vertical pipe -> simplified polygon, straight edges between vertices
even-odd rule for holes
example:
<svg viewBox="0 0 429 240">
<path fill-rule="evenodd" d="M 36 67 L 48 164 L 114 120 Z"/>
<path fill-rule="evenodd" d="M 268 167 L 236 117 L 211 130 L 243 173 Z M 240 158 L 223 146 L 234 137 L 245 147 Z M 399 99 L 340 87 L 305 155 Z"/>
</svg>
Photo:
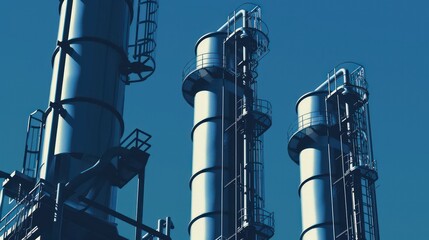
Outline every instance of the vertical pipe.
<svg viewBox="0 0 429 240">
<path fill-rule="evenodd" d="M 331 199 L 334 201 L 344 206 L 344 215 L 343 215 L 341 220 L 343 220 L 341 223 L 347 235 L 347 237 L 351 235 L 350 234 L 351 229 L 348 227 L 350 223 L 349 222 L 349 215 L 348 200 L 349 202 L 347 191 L 347 182 L 343 175 L 343 174 L 346 170 L 345 167 L 346 167 L 344 163 L 345 159 L 344 153 L 345 151 L 344 136 L 341 134 L 339 134 L 338 138 L 340 146 L 341 162 L 340 161 L 341 166 L 340 168 L 341 172 L 341 176 L 340 180 L 342 181 L 342 189 L 343 197 L 339 196 L 335 198 Z M 337 107 L 336 111 L 338 124 L 339 128 L 338 130 L 340 133 L 344 131 L 342 124 L 341 115 L 340 97 L 339 95 L 335 96 Z M 331 139 L 335 139 L 337 138 L 333 138 Z M 334 234 L 336 234 L 335 231 Z"/>
<path fill-rule="evenodd" d="M 372 144 L 372 136 L 371 123 L 370 118 L 369 103 L 367 103 L 365 107 L 365 112 L 366 110 L 367 115 L 366 119 L 368 124 L 368 145 L 370 149 L 369 154 L 370 152 L 369 160 L 372 167 L 376 170 L 376 166 L 377 168 L 374 158 Z"/>
<path fill-rule="evenodd" d="M 357 204 L 356 198 L 358 197 L 356 193 L 357 187 L 355 186 L 356 184 L 355 179 L 352 180 L 355 182 L 351 183 L 354 185 L 351 188 L 351 198 L 353 209 L 353 214 L 352 212 L 353 220 L 353 233 L 354 239 L 359 240 L 360 240 L 360 236 L 358 226 L 358 220 L 357 213 L 355 209 L 355 208 Z M 359 205 L 358 207 L 360 207 Z"/>
<path fill-rule="evenodd" d="M 332 222 L 335 223 L 336 221 L 334 209 L 334 203 L 333 199 L 334 199 L 333 189 L 334 188 L 330 187 L 330 192 L 329 190 L 331 202 L 331 214 Z M 330 186 L 333 186 L 333 163 L 330 161 L 328 161 L 329 173 L 329 182 Z M 332 156 L 331 147 L 330 133 L 331 132 L 327 131 L 327 150 L 328 156 Z M 328 126 L 332 124 L 328 112 L 328 106 L 329 105 L 325 104 L 325 111 L 326 119 L 325 119 Z M 332 232 L 334 236 L 335 238 L 336 236 L 336 224 L 332 224 Z M 328 80 L 329 78 L 329 73 L 328 75 Z M 326 100 L 325 98 L 325 102 L 326 104 Z"/>
<path fill-rule="evenodd" d="M 238 204 L 239 180 L 238 176 L 241 171 L 239 171 L 239 163 L 238 150 L 237 146 L 239 142 L 238 141 L 238 127 L 237 123 L 238 115 L 237 113 L 238 109 L 238 104 L 237 106 L 238 100 L 238 76 L 237 71 L 238 65 L 237 40 L 237 35 L 234 35 L 235 40 L 234 43 L 234 105 L 233 103 L 234 109 L 234 144 L 233 142 L 234 150 L 234 155 L 233 159 L 234 163 L 234 176 L 233 174 L 234 182 L 234 206 L 230 208 L 233 210 L 233 214 L 234 218 L 232 219 L 234 222 L 234 232 L 232 232 L 235 240 L 239 239 L 238 238 L 237 234 L 235 234 L 238 228 Z M 234 29 L 237 29 L 236 24 L 236 19 L 234 19 Z M 245 11 L 243 11 L 243 19 L 244 17 Z M 228 236 L 230 235 L 225 235 Z"/>
<path fill-rule="evenodd" d="M 251 217 L 250 208 L 251 204 L 249 200 L 250 200 L 250 193 L 249 191 L 251 186 L 250 181 L 251 174 L 249 173 L 251 172 L 250 168 L 249 159 L 248 148 L 247 149 L 248 144 L 248 140 L 246 134 L 243 134 L 243 173 L 244 177 L 243 182 L 243 211 L 241 214 L 243 215 L 243 219 L 244 220 L 240 221 L 242 225 L 246 225 L 249 224 L 250 218 L 248 217 Z"/>
<path fill-rule="evenodd" d="M 62 238 L 62 231 L 63 211 L 63 205 L 64 201 L 63 196 L 63 192 L 65 184 L 63 183 L 59 183 L 57 184 L 56 197 L 53 224 L 53 239 L 56 239 L 61 240 Z"/>
<path fill-rule="evenodd" d="M 224 225 L 224 219 L 225 203 L 224 205 L 225 199 L 225 188 L 224 190 L 225 182 L 225 157 L 224 153 L 225 147 L 223 143 L 221 146 L 221 183 L 220 187 L 221 187 L 220 191 L 221 197 L 220 196 L 221 202 L 221 211 L 220 222 L 221 226 L 225 226 Z M 222 104 L 221 115 L 222 113 L 221 121 L 222 121 L 221 125 L 222 133 L 221 138 L 221 142 L 224 143 L 225 141 L 225 75 L 223 72 L 222 85 Z M 224 236 L 224 231 L 223 227 L 222 227 L 220 231 L 220 236 Z M 225 47 L 223 44 L 223 56 L 225 56 Z"/>
<path fill-rule="evenodd" d="M 157 232 L 163 233 L 164 226 L 166 225 L 166 220 L 162 219 L 159 219 L 158 222 L 157 228 Z M 159 238 L 157 238 L 157 240 L 162 240 Z"/>
<path fill-rule="evenodd" d="M 171 217 L 166 217 L 165 229 L 166 229 L 165 231 L 165 235 L 168 236 L 170 236 L 170 233 L 171 229 L 175 228 L 174 227 L 173 223 L 171 219 Z"/>
<path fill-rule="evenodd" d="M 251 190 L 250 190 L 252 183 L 251 162 L 248 161 L 252 158 L 248 153 L 251 140 L 249 141 L 250 136 L 247 135 L 252 131 L 245 129 L 243 135 L 243 155 L 242 159 L 244 180 L 243 185 L 243 209 L 242 213 L 240 208 L 239 210 L 243 218 L 240 225 L 247 225 L 252 220 L 248 217 L 252 217 L 251 210 L 252 203 L 251 202 Z M 248 55 L 245 43 L 242 48 L 242 54 L 243 70 L 242 68 L 244 79 L 242 80 L 247 82 L 243 83 L 247 86 L 251 85 L 248 81 L 248 65 L 247 67 Z M 243 115 L 247 114 L 249 106 L 251 107 L 252 102 L 248 102 L 249 98 L 246 98 L 250 95 L 246 92 L 243 97 L 241 101 L 242 107 L 242 111 L 239 115 Z M 247 13 L 245 10 L 242 14 L 242 22 L 244 31 L 240 37 L 242 38 L 246 38 L 245 34 L 246 34 L 245 30 L 248 26 L 247 19 Z M 235 66 L 238 68 L 237 54 L 236 56 L 236 62 Z M 236 53 L 237 53 L 237 39 L 235 43 Z M 236 121 L 238 120 L 238 116 L 235 117 Z M 237 87 L 237 78 L 235 84 Z M 238 141 L 237 137 L 235 141 Z M 240 161 L 237 158 L 236 161 Z M 238 102 L 238 99 L 235 100 Z M 246 125 L 245 128 L 248 128 Z M 238 123 L 237 121 L 236 126 Z M 237 77 L 237 71 L 236 74 Z"/>
<path fill-rule="evenodd" d="M 136 220 L 139 225 L 143 224 L 143 215 L 144 195 L 144 190 L 145 174 L 143 173 L 139 173 L 138 176 L 138 181 L 137 204 Z M 135 235 L 135 239 L 137 240 L 141 240 L 142 236 L 142 232 L 140 228 L 137 226 L 136 225 Z"/>
<path fill-rule="evenodd" d="M 0 218 L 3 218 L 3 204 L 5 203 L 4 198 L 4 192 L 3 187 L 0 191 Z"/>
</svg>

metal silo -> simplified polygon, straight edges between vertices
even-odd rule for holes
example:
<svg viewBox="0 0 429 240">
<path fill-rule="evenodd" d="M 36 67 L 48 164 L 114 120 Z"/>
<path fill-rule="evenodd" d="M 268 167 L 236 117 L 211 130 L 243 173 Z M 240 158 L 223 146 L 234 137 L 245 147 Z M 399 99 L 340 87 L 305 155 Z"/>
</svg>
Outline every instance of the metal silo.
<svg viewBox="0 0 429 240">
<path fill-rule="evenodd" d="M 262 135 L 271 125 L 271 106 L 269 102 L 257 98 L 256 85 L 256 68 L 260 59 L 268 50 L 267 30 L 261 18 L 261 8 L 252 4 L 251 8 L 245 8 L 235 11 L 217 31 L 206 34 L 197 41 L 195 50 L 196 58 L 186 66 L 183 75 L 183 94 L 185 99 L 194 109 L 194 127 L 192 128 L 193 154 L 192 176 L 190 182 L 192 197 L 191 221 L 189 225 L 190 238 L 194 240 L 235 239 L 269 239 L 274 235 L 273 214 L 264 210 L 263 181 L 263 144 Z"/>
<path fill-rule="evenodd" d="M 50 105 L 46 117 L 46 133 L 42 161 L 41 177 L 54 184 L 61 182 L 67 182 L 75 177 L 82 171 L 90 167 L 110 148 L 118 145 L 124 132 L 124 124 L 122 116 L 124 102 L 125 82 L 127 76 L 121 73 L 121 67 L 124 55 L 128 52 L 128 33 L 132 13 L 126 1 L 98 0 L 100 1 L 65 1 L 61 3 L 60 26 L 58 37 L 58 46 L 53 57 L 53 73 L 50 98 Z M 97 198 L 100 203 L 111 208 L 115 208 L 113 199 L 116 197 L 113 188 L 106 185 L 98 194 Z M 111 13 L 114 8 L 116 13 Z"/>
<path fill-rule="evenodd" d="M 300 239 L 307 240 L 347 240 L 351 239 L 370 240 L 379 240 L 375 190 L 375 182 L 378 177 L 374 158 L 373 158 L 367 85 L 364 67 L 353 63 L 346 63 L 336 68 L 328 74 L 327 80 L 313 91 L 302 96 L 297 103 L 298 124 L 289 140 L 288 150 L 291 159 L 300 165 L 301 182 L 299 189 L 301 200 L 303 230 Z"/>
</svg>

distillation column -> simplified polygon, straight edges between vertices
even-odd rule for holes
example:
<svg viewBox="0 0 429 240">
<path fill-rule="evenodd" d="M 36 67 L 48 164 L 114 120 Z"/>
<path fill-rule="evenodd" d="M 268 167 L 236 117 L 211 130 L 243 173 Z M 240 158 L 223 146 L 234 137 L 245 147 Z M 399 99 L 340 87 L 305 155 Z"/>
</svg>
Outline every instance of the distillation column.
<svg viewBox="0 0 429 240">
<path fill-rule="evenodd" d="M 258 58 L 267 51 L 268 38 L 261 30 L 260 8 L 253 6 L 253 10 L 244 10 L 236 11 L 229 20 L 215 32 L 206 34 L 198 40 L 195 49 L 196 59 L 186 66 L 184 73 L 183 90 L 184 99 L 194 108 L 194 125 L 192 129 L 193 151 L 193 164 L 190 185 L 192 193 L 192 202 L 191 221 L 189 225 L 189 232 L 192 240 L 206 240 L 225 239 L 235 236 L 239 239 L 269 239 L 273 234 L 272 215 L 263 210 L 262 182 L 261 173 L 263 164 L 261 159 L 254 156 L 261 156 L 262 149 L 255 146 L 263 132 L 267 130 L 271 124 L 270 106 L 268 102 L 257 99 L 252 85 L 256 82 L 256 67 Z"/>
<path fill-rule="evenodd" d="M 129 26 L 131 22 L 132 8 L 130 1 L 104 0 L 78 1 L 65 0 L 61 4 L 61 9 L 58 39 L 58 45 L 54 53 L 53 62 L 53 72 L 49 108 L 47 112 L 45 137 L 42 161 L 41 178 L 46 180 L 55 186 L 59 182 L 66 183 L 91 166 L 110 148 L 118 145 L 124 130 L 122 114 L 124 102 L 125 81 L 127 76 L 123 74 L 122 69 L 127 59 Z M 97 202 L 114 209 L 116 196 L 113 188 L 102 182 L 92 182 L 88 195 L 94 195 Z M 108 219 L 100 213 L 96 213 L 99 217 Z"/>
<path fill-rule="evenodd" d="M 188 102 L 194 106 L 194 126 L 192 130 L 193 148 L 193 174 L 190 181 L 190 185 L 192 192 L 192 220 L 190 224 L 190 231 L 191 239 L 213 240 L 220 236 L 222 230 L 227 234 L 232 234 L 234 223 L 229 218 L 221 219 L 221 211 L 225 211 L 225 215 L 230 216 L 234 214 L 230 209 L 229 201 L 223 202 L 224 193 L 225 197 L 234 200 L 233 189 L 229 188 L 227 192 L 222 192 L 223 184 L 223 179 L 233 179 L 234 166 L 230 160 L 234 155 L 234 134 L 224 134 L 224 125 L 232 125 L 234 118 L 234 86 L 229 79 L 224 79 L 223 68 L 223 42 L 227 34 L 223 32 L 215 32 L 203 36 L 197 43 L 196 49 L 198 73 L 199 77 L 193 84 L 197 87 L 195 96 Z M 238 96 L 242 96 L 242 89 L 238 89 Z M 223 221 L 223 225 L 219 224 Z"/>
<path fill-rule="evenodd" d="M 372 154 L 371 134 L 369 121 L 368 92 L 363 67 L 355 64 L 346 64 L 346 66 L 332 70 L 325 82 L 313 91 L 302 96 L 297 103 L 298 127 L 290 138 L 288 148 L 291 159 L 300 165 L 301 182 L 299 188 L 299 194 L 301 198 L 302 218 L 302 229 L 301 240 L 345 240 L 349 239 L 378 240 L 378 223 L 375 196 L 375 182 L 377 178 L 376 166 Z"/>
<path fill-rule="evenodd" d="M 319 91 L 306 94 L 299 99 L 297 105 L 297 112 L 299 117 L 298 126 L 299 132 L 296 137 L 291 138 L 289 146 L 303 145 L 300 151 L 293 152 L 292 158 L 296 163 L 300 165 L 300 179 L 299 194 L 301 198 L 302 220 L 303 233 L 300 239 L 315 240 L 328 240 L 333 239 L 332 226 L 332 218 L 330 178 L 330 173 L 328 151 L 328 139 L 326 135 L 327 128 L 325 98 L 327 91 Z M 305 145 L 301 143 L 303 138 L 307 141 Z"/>
</svg>

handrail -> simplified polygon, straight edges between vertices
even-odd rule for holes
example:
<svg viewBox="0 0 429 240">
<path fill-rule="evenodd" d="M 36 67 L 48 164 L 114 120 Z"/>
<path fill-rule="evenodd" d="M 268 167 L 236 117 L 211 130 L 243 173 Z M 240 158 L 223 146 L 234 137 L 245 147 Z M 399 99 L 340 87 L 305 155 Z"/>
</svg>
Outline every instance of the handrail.
<svg viewBox="0 0 429 240">
<path fill-rule="evenodd" d="M 250 109 L 255 112 L 258 112 L 266 115 L 270 117 L 272 116 L 272 106 L 270 102 L 266 100 L 262 99 L 257 99 L 255 100 L 254 100 L 252 105 Z M 247 103 L 243 104 L 243 99 L 239 99 L 237 104 L 238 106 L 237 111 L 242 114 L 243 114 L 243 110 L 245 109 Z"/>
<path fill-rule="evenodd" d="M 264 113 L 270 116 L 272 116 L 272 105 L 269 101 L 261 99 L 257 99 L 254 103 L 254 110 L 258 111 L 259 112 Z"/>
<path fill-rule="evenodd" d="M 338 65 L 330 71 L 328 73 L 328 78 L 325 82 L 327 87 L 329 94 L 334 91 L 339 89 L 345 87 L 346 85 L 350 87 L 356 87 L 356 91 L 362 96 L 368 93 L 367 88 L 368 90 L 368 84 L 365 77 L 365 69 L 362 65 L 352 62 L 345 62 Z M 317 88 L 316 91 L 322 89 L 322 85 Z M 342 81 L 345 76 L 346 80 Z M 346 76 L 343 75 L 347 72 Z M 332 84 L 330 81 L 328 80 L 332 80 Z M 337 83 L 337 81 L 341 81 L 341 82 Z M 351 71 L 347 70 L 351 69 Z"/>
<path fill-rule="evenodd" d="M 297 121 L 289 127 L 287 134 L 289 140 L 292 136 L 299 131 L 308 127 L 313 126 L 320 125 L 333 126 L 333 124 L 338 124 L 338 122 L 330 122 L 327 118 L 327 111 L 314 111 L 299 116 Z M 359 152 L 354 152 L 355 156 L 359 158 L 357 162 L 354 162 L 354 166 L 366 167 L 376 171 L 376 163 L 374 159 L 370 159 L 370 155 Z M 357 134 L 365 134 L 362 129 L 358 129 Z M 363 136 L 358 137 L 361 138 Z M 359 141 L 359 139 L 355 140 Z"/>
<path fill-rule="evenodd" d="M 205 54 L 200 54 L 188 61 L 188 62 L 185 66 L 182 72 L 182 77 L 183 81 L 185 80 L 186 76 L 192 72 L 193 71 L 197 69 L 208 67 L 217 67 L 226 68 L 226 62 L 225 57 L 218 53 L 203 53 Z M 231 73 L 234 72 L 232 67 L 228 69 Z"/>
<path fill-rule="evenodd" d="M 255 213 L 252 219 L 256 223 L 264 224 L 265 225 L 274 228 L 275 224 L 274 216 L 274 212 L 270 212 L 262 208 L 256 207 L 257 208 L 253 208 L 254 213 Z M 249 216 L 250 215 L 246 214 L 247 209 L 246 208 L 242 208 L 239 212 L 240 216 L 238 220 L 243 221 L 244 218 L 248 218 Z"/>
<path fill-rule="evenodd" d="M 136 148 L 140 149 L 143 147 L 142 151 L 146 152 L 147 150 L 151 148 L 151 144 L 148 143 L 152 136 L 149 134 L 137 128 L 135 130 L 128 135 L 125 139 L 121 141 L 121 146 L 128 149 L 132 147 L 136 147 Z"/>
<path fill-rule="evenodd" d="M 263 33 L 268 37 L 269 31 L 267 24 L 262 20 L 261 15 L 261 8 L 259 5 L 251 3 L 245 3 L 241 5 L 237 8 L 237 9 L 230 13 L 228 16 L 229 21 L 242 22 L 240 21 L 236 21 L 237 17 L 236 15 L 240 13 L 242 11 L 246 11 L 246 18 L 248 25 L 246 26 L 239 25 L 226 22 L 225 24 L 218 29 L 218 31 L 226 30 L 228 34 L 229 34 L 235 31 L 234 30 L 239 29 L 245 27 L 253 28 L 257 29 Z M 230 29 L 235 27 L 231 32 Z"/>
<path fill-rule="evenodd" d="M 305 128 L 316 125 L 328 125 L 328 123 L 326 117 L 327 112 L 325 111 L 312 111 L 314 112 L 309 112 L 298 116 L 298 120 L 295 121 L 295 124 L 291 124 L 288 130 L 287 134 L 289 139 L 297 132 Z"/>
<path fill-rule="evenodd" d="M 24 221 L 25 219 L 21 219 L 17 217 L 24 211 L 38 204 L 38 200 L 42 198 L 45 194 L 45 193 L 42 188 L 46 185 L 42 182 L 40 182 L 18 202 L 15 204 L 16 205 L 0 219 L 0 225 L 2 225 L 0 229 L 0 235 L 3 235 L 8 226 L 17 222 L 18 221 Z M 43 193 L 43 195 L 39 194 Z"/>
</svg>

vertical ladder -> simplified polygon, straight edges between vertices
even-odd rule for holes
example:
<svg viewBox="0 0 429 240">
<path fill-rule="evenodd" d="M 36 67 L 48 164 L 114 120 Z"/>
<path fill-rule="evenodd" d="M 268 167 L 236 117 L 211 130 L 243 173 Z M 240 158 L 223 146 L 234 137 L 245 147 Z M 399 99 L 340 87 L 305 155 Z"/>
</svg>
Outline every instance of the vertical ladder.
<svg viewBox="0 0 429 240">
<path fill-rule="evenodd" d="M 328 86 L 329 91 L 326 104 L 328 106 L 328 102 L 337 104 L 338 120 L 338 133 L 340 148 L 339 153 L 334 158 L 334 162 L 341 161 L 341 169 L 338 170 L 340 175 L 337 179 L 332 179 L 332 188 L 337 188 L 342 187 L 344 192 L 344 208 L 340 209 L 334 203 L 338 205 L 338 201 L 332 198 L 333 206 L 333 211 L 339 213 L 343 212 L 346 216 L 340 216 L 345 222 L 345 229 L 335 229 L 335 224 L 333 227 L 336 240 L 378 240 L 378 232 L 376 214 L 374 181 L 376 180 L 376 175 L 372 158 L 369 139 L 368 138 L 368 127 L 365 102 L 357 103 L 350 102 L 338 93 L 336 84 L 333 92 L 331 92 L 331 85 Z M 346 104 L 350 105 L 347 113 L 345 112 Z M 356 94 L 362 94 L 360 91 Z M 339 215 L 334 213 L 333 216 Z"/>
<path fill-rule="evenodd" d="M 333 233 L 335 240 L 355 240 L 353 231 L 355 223 L 355 206 L 353 206 L 355 201 L 353 178 L 350 171 L 353 164 L 354 157 L 351 152 L 346 152 L 345 145 L 350 146 L 349 130 L 347 128 L 352 122 L 351 116 L 345 113 L 343 103 L 337 90 L 337 79 L 335 74 L 333 84 L 328 80 L 328 94 L 325 100 L 326 112 L 326 118 L 329 124 L 328 131 L 328 138 L 336 138 L 338 135 L 340 149 L 338 153 L 334 155 L 336 151 L 328 144 L 329 162 L 331 178 L 331 196 L 332 218 L 333 222 L 344 222 L 344 226 L 333 224 Z M 330 124 L 330 117 L 328 108 L 331 104 L 335 104 L 337 113 L 337 126 Z M 343 193 L 343 198 L 340 197 L 334 198 L 334 191 Z M 334 176 L 335 168 L 339 175 L 338 176 Z M 330 74 L 329 72 L 326 79 L 330 79 Z M 334 69 L 332 73 L 336 74 L 336 69 Z"/>
<path fill-rule="evenodd" d="M 157 0 L 137 0 L 135 31 L 130 34 L 131 43 L 129 45 L 131 57 L 131 60 L 128 67 L 127 72 L 129 76 L 126 82 L 127 84 L 131 83 L 144 81 L 154 73 L 156 67 L 155 60 L 155 51 L 156 45 L 155 36 L 157 28 L 157 12 L 159 5 Z"/>
<path fill-rule="evenodd" d="M 28 121 L 28 124 L 26 136 L 26 141 L 24 155 L 23 168 L 22 172 L 26 175 L 33 178 L 37 178 L 39 173 L 39 167 L 41 146 L 43 134 L 44 120 L 44 114 L 46 113 L 39 109 L 30 114 Z"/>
<path fill-rule="evenodd" d="M 133 58 L 138 61 L 142 63 L 142 58 L 149 56 L 153 57 L 153 54 L 156 46 L 155 39 L 155 35 L 157 27 L 156 16 L 157 16 L 158 4 L 157 0 L 138 0 L 137 5 L 137 20 L 135 32 L 134 46 L 133 44 L 134 49 Z"/>
</svg>

